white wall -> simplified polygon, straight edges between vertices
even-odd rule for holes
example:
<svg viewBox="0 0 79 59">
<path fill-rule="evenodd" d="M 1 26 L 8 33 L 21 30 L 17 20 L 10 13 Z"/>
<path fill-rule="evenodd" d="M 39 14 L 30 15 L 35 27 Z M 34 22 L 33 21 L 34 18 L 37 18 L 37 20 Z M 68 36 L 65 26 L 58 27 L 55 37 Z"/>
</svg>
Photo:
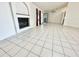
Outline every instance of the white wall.
<svg viewBox="0 0 79 59">
<path fill-rule="evenodd" d="M 28 10 L 27 6 L 24 6 L 26 5 L 22 2 L 17 2 L 15 3 L 16 13 L 24 14 L 28 15 Z"/>
<path fill-rule="evenodd" d="M 2 3 L 1 1 L 0 6 L 0 40 L 4 39 L 10 36 L 15 34 L 15 31 L 13 22 L 10 8 L 9 3 L 5 2 L 4 4 L 4 2 Z"/>
<path fill-rule="evenodd" d="M 63 13 L 64 12 L 62 12 L 58 11 L 60 12 L 50 13 L 52 12 L 48 13 L 48 22 L 54 23 L 58 23 L 61 24 Z"/>
<path fill-rule="evenodd" d="M 72 2 L 68 4 L 68 8 L 66 14 L 66 16 L 64 24 L 66 26 L 70 26 L 79 28 L 79 3 L 73 2 Z"/>
</svg>

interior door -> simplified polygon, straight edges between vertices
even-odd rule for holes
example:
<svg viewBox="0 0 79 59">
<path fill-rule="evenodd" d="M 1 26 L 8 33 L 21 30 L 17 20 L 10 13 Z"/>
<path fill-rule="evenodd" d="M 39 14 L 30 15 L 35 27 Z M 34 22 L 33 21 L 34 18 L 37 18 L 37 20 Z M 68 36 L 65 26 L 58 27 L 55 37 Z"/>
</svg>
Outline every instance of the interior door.
<svg viewBox="0 0 79 59">
<path fill-rule="evenodd" d="M 38 9 L 36 7 L 36 26 L 38 26 Z"/>
<path fill-rule="evenodd" d="M 39 25 L 41 25 L 41 11 L 39 11 Z"/>
</svg>

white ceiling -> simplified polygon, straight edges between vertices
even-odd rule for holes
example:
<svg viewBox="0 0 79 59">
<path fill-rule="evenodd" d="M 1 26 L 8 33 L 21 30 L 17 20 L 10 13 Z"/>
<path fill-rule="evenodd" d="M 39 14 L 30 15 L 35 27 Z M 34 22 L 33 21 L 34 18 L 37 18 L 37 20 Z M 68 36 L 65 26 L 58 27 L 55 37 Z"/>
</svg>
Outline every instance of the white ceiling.
<svg viewBox="0 0 79 59">
<path fill-rule="evenodd" d="M 60 8 L 67 4 L 67 2 L 33 2 L 34 4 L 38 6 L 45 11 L 52 11 L 58 8 Z"/>
</svg>

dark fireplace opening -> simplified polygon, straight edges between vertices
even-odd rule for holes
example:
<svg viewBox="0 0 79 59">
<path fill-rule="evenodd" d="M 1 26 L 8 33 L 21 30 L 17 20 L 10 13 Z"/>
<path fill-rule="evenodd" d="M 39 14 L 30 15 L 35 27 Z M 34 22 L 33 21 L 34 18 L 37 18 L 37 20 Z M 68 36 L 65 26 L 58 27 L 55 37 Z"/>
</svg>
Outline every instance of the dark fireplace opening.
<svg viewBox="0 0 79 59">
<path fill-rule="evenodd" d="M 28 27 L 29 25 L 29 18 L 26 18 L 18 17 L 19 28 L 21 29 L 25 27 Z"/>
</svg>

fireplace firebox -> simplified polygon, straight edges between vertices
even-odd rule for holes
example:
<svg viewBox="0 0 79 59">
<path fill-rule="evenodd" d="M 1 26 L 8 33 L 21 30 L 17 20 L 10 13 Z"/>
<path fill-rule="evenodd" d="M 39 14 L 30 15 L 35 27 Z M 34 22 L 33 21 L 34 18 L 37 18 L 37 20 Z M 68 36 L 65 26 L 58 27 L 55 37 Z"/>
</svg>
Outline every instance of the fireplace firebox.
<svg viewBox="0 0 79 59">
<path fill-rule="evenodd" d="M 29 18 L 26 18 L 18 17 L 19 28 L 21 29 L 29 26 Z"/>
</svg>

